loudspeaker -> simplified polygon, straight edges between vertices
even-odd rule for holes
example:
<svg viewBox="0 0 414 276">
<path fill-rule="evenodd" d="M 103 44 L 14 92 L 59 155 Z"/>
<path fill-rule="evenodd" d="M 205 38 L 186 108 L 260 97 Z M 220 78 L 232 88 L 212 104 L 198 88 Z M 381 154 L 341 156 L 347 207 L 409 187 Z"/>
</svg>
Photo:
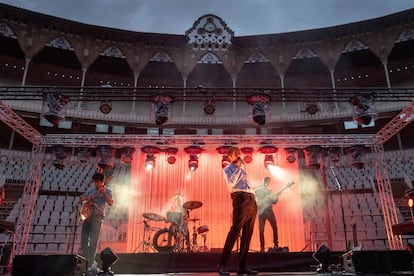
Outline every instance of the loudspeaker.
<svg viewBox="0 0 414 276">
<path fill-rule="evenodd" d="M 85 258 L 81 256 L 77 255 L 15 255 L 13 262 L 12 275 L 16 276 L 82 276 L 86 272 L 87 266 L 87 262 Z"/>
<path fill-rule="evenodd" d="M 357 273 L 386 273 L 406 271 L 413 271 L 412 262 L 412 257 L 410 253 L 406 250 L 398 250 L 396 251 L 352 251 L 344 254 L 342 257 L 344 268 L 346 272 Z"/>
</svg>

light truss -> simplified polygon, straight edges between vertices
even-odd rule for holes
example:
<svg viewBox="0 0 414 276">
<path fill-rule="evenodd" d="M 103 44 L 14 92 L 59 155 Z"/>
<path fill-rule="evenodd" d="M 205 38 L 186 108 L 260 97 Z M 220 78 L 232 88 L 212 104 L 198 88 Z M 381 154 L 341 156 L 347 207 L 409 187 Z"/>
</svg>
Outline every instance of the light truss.
<svg viewBox="0 0 414 276">
<path fill-rule="evenodd" d="M 249 88 L 202 88 L 192 87 L 186 88 L 178 87 L 174 88 L 114 87 L 60 87 L 20 87 L 0 87 L 0 100 L 15 100 L 42 101 L 45 93 L 54 92 L 62 94 L 68 97 L 73 101 L 130 101 L 145 102 L 150 101 L 153 96 L 162 94 L 166 94 L 174 98 L 175 101 L 200 101 L 213 100 L 217 102 L 222 101 L 231 101 L 246 102 L 249 97 L 254 94 L 264 94 L 269 96 L 271 102 L 348 102 L 351 97 L 357 94 L 369 95 L 373 97 L 376 102 L 411 102 L 414 98 L 414 88 L 361 88 L 357 87 L 339 88 L 259 88 L 255 87 Z"/>
<path fill-rule="evenodd" d="M 34 128 L 24 120 L 9 107 L 0 100 L 0 119 L 6 124 L 23 137 L 33 144 L 38 144 L 42 134 L 40 133 Z"/>
<path fill-rule="evenodd" d="M 28 239 L 39 188 L 44 155 L 46 147 L 59 144 L 70 147 L 108 145 L 116 147 L 146 145 L 169 146 L 173 145 L 178 146 L 198 145 L 205 148 L 223 145 L 233 145 L 257 147 L 264 144 L 280 147 L 306 147 L 312 145 L 319 145 L 325 147 L 337 146 L 342 147 L 347 147 L 355 145 L 364 145 L 372 148 L 376 160 L 375 165 L 378 186 L 390 249 L 402 249 L 401 237 L 393 237 L 391 226 L 399 221 L 396 215 L 396 209 L 392 195 L 389 178 L 384 164 L 382 144 L 413 120 L 413 101 L 403 111 L 375 135 L 361 135 L 357 134 L 339 135 L 322 135 L 318 134 L 298 135 L 235 135 L 231 136 L 217 135 L 200 136 L 180 135 L 169 136 L 125 135 L 87 134 L 57 135 L 42 135 L 0 100 L 0 119 L 9 126 L 33 144 L 32 156 L 29 169 L 30 173 L 27 178 L 21 202 L 21 211 L 15 227 L 15 233 L 13 245 L 13 254 L 25 254 Z M 305 100 L 302 95 L 301 101 Z"/>
<path fill-rule="evenodd" d="M 376 144 L 382 144 L 384 143 L 397 133 L 404 127 L 410 123 L 414 121 L 414 101 L 413 101 L 406 107 L 388 123 L 382 129 L 377 132 L 376 139 Z"/>
<path fill-rule="evenodd" d="M 340 135 L 322 135 L 318 134 L 312 135 L 207 135 L 203 136 L 183 135 L 150 136 L 146 135 L 120 135 L 68 134 L 49 134 L 42 137 L 40 143 L 46 146 L 61 145 L 69 147 L 108 145 L 115 147 L 155 145 L 160 146 L 179 146 L 198 145 L 205 148 L 216 147 L 222 145 L 236 145 L 243 146 L 258 147 L 263 144 L 270 145 L 274 145 L 277 147 L 297 147 L 302 148 L 313 145 L 319 145 L 325 147 L 329 147 L 333 146 L 346 147 L 357 145 L 371 146 L 375 141 L 375 135 L 360 135 L 356 134 Z"/>
</svg>

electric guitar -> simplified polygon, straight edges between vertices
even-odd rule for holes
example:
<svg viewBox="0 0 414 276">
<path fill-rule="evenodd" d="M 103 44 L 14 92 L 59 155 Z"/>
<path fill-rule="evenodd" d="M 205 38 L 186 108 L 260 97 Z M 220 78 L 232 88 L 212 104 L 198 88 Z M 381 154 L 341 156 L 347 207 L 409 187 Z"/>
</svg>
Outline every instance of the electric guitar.
<svg viewBox="0 0 414 276">
<path fill-rule="evenodd" d="M 285 187 L 280 190 L 279 192 L 268 195 L 261 199 L 257 198 L 256 199 L 258 214 L 261 215 L 264 211 L 267 208 L 273 204 L 277 203 L 279 197 L 283 192 L 294 184 L 296 183 L 293 181 L 288 183 L 287 183 Z"/>
</svg>

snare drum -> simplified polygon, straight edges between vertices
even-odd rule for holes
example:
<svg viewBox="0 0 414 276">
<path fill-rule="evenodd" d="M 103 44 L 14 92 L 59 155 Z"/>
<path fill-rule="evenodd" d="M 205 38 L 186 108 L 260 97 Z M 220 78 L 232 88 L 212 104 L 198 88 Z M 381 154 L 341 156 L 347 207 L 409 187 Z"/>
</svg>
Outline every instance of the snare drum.
<svg viewBox="0 0 414 276">
<path fill-rule="evenodd" d="M 207 225 L 203 225 L 197 228 L 198 235 L 199 234 L 201 234 L 209 231 L 208 227 Z"/>
</svg>

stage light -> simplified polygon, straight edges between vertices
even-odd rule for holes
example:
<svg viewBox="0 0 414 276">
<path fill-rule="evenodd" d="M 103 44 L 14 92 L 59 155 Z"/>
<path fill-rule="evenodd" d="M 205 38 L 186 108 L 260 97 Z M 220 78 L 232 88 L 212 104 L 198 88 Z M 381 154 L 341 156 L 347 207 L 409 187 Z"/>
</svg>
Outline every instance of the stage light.
<svg viewBox="0 0 414 276">
<path fill-rule="evenodd" d="M 254 122 L 255 122 L 260 125 L 264 125 L 266 122 L 266 111 L 268 107 L 268 103 L 270 102 L 270 96 L 263 94 L 259 93 L 261 94 L 256 94 L 249 96 L 247 100 L 248 104 L 252 105 L 252 114 Z"/>
<path fill-rule="evenodd" d="M 130 147 L 126 147 L 122 149 L 121 154 L 121 161 L 126 164 L 130 164 L 132 162 L 133 156 L 132 156 L 135 150 L 134 148 Z"/>
<path fill-rule="evenodd" d="M 213 101 L 209 100 L 209 101 L 205 103 L 204 110 L 204 112 L 208 115 L 213 115 L 215 112 L 216 111 L 215 104 Z"/>
<path fill-rule="evenodd" d="M 347 154 L 351 157 L 351 162 L 354 167 L 358 169 L 362 169 L 364 166 L 365 160 L 365 154 L 367 150 L 368 149 L 364 146 L 360 145 L 356 145 L 346 149 Z"/>
<path fill-rule="evenodd" d="M 112 170 L 114 167 L 115 157 L 116 149 L 108 145 L 98 146 L 98 154 L 99 158 L 98 165 L 101 169 L 105 171 L 108 170 Z"/>
<path fill-rule="evenodd" d="M 318 112 L 318 108 L 316 104 L 312 103 L 308 103 L 310 104 L 307 104 L 306 109 L 307 113 L 310 113 L 308 114 L 313 115 L 317 113 Z"/>
<path fill-rule="evenodd" d="M 70 99 L 65 95 L 53 92 L 49 92 L 44 94 L 44 98 L 42 106 L 42 117 L 51 123 L 55 126 L 57 126 L 61 120 L 65 119 L 67 107 L 70 101 Z"/>
<path fill-rule="evenodd" d="M 295 162 L 296 160 L 296 155 L 295 157 L 297 150 L 297 148 L 291 147 L 287 148 L 285 148 L 285 152 L 287 153 L 286 161 L 287 159 L 288 163 L 292 163 L 291 164 Z"/>
<path fill-rule="evenodd" d="M 198 159 L 197 155 L 202 153 L 203 149 L 198 146 L 193 145 L 185 148 L 184 149 L 185 152 L 190 155 L 189 161 L 188 162 L 188 166 L 190 170 L 191 171 L 195 171 L 198 167 Z"/>
<path fill-rule="evenodd" d="M 188 162 L 188 166 L 190 170 L 190 171 L 194 171 L 197 170 L 198 166 L 198 160 L 197 155 L 190 155 L 189 161 Z"/>
<path fill-rule="evenodd" d="M 167 161 L 169 164 L 173 164 L 177 161 L 176 160 L 175 156 L 168 156 Z"/>
<path fill-rule="evenodd" d="M 109 247 L 107 247 L 100 253 L 100 257 L 102 261 L 102 271 L 98 273 L 99 276 L 114 275 L 114 272 L 111 271 L 111 265 L 113 265 L 118 259 L 118 258 L 112 251 Z"/>
<path fill-rule="evenodd" d="M 86 163 L 89 159 L 91 155 L 91 150 L 90 148 L 82 147 L 77 149 L 77 154 L 78 158 L 81 163 Z"/>
<path fill-rule="evenodd" d="M 249 164 L 252 162 L 253 158 L 252 159 L 253 148 L 248 147 L 244 147 L 240 149 L 241 151 L 244 155 L 243 159 L 244 163 Z"/>
<path fill-rule="evenodd" d="M 264 163 L 264 165 L 267 169 L 269 165 L 274 165 L 274 161 L 273 156 L 272 154 L 277 152 L 278 148 L 277 148 L 272 145 L 265 145 L 261 147 L 260 146 L 259 151 L 263 154 L 265 154 Z"/>
<path fill-rule="evenodd" d="M 145 165 L 146 170 L 148 171 L 152 170 L 155 166 L 155 158 L 154 154 L 161 152 L 161 149 L 157 148 L 159 147 L 150 146 L 146 146 L 142 148 L 141 147 L 141 151 L 146 154 Z"/>
<path fill-rule="evenodd" d="M 331 253 L 330 249 L 324 245 L 321 245 L 318 249 L 312 256 L 319 264 L 316 272 L 319 273 L 325 273 L 329 272 L 330 257 Z"/>
<path fill-rule="evenodd" d="M 341 157 L 341 148 L 339 147 L 330 147 L 329 149 L 328 147 L 327 153 L 329 158 L 332 162 L 337 163 L 340 161 Z"/>
<path fill-rule="evenodd" d="M 314 170 L 318 170 L 320 167 L 320 161 L 321 151 L 321 147 L 316 145 L 312 145 L 314 146 L 310 146 L 304 149 L 306 162 L 308 167 Z"/>
<path fill-rule="evenodd" d="M 375 120 L 378 116 L 375 105 L 374 104 L 374 96 L 371 94 L 361 94 L 353 96 L 349 99 L 349 103 L 352 105 L 353 111 L 353 119 L 359 123 L 365 125 L 369 125 L 373 119 Z"/>
<path fill-rule="evenodd" d="M 174 99 L 174 98 L 168 95 L 153 95 L 151 98 L 155 111 L 155 122 L 157 125 L 161 125 L 165 123 L 168 119 L 169 108 L 172 103 L 173 103 Z"/>
<path fill-rule="evenodd" d="M 168 163 L 170 164 L 174 164 L 176 161 L 176 157 L 174 156 L 178 151 L 178 149 L 176 148 L 166 148 L 168 149 L 164 149 L 164 152 L 168 155 L 167 160 Z"/>
<path fill-rule="evenodd" d="M 55 160 L 52 161 L 52 164 L 58 169 L 63 170 L 65 166 L 65 164 L 64 163 L 66 158 L 67 158 L 69 154 L 68 150 L 69 151 L 65 146 L 61 145 L 57 145 L 52 147 L 53 154 L 55 155 Z"/>
<path fill-rule="evenodd" d="M 145 167 L 147 171 L 148 171 L 152 170 L 155 166 L 155 156 L 152 154 L 147 154 L 145 161 Z"/>
<path fill-rule="evenodd" d="M 266 155 L 264 159 L 264 164 L 265 168 L 268 168 L 270 164 L 271 165 L 273 166 L 275 163 L 275 161 L 273 159 L 273 155 L 270 154 L 266 154 Z"/>
<path fill-rule="evenodd" d="M 104 102 L 101 102 L 100 108 L 99 108 L 102 113 L 105 114 L 109 114 L 111 112 L 112 108 L 111 102 L 107 101 L 102 101 Z"/>
</svg>

